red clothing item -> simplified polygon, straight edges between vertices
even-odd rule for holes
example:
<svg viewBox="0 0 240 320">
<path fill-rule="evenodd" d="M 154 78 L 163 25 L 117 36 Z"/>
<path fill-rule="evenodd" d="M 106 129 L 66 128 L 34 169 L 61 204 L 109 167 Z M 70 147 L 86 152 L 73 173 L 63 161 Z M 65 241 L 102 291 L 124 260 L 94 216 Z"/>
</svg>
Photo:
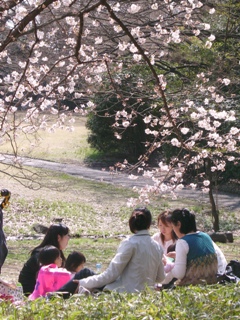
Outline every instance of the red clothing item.
<svg viewBox="0 0 240 320">
<path fill-rule="evenodd" d="M 34 291 L 33 292 L 29 297 L 29 300 L 34 300 L 38 298 L 39 297 L 44 297 L 47 293 L 56 291 L 69 281 L 72 277 L 72 273 L 67 270 L 64 268 L 60 268 L 55 264 L 51 264 L 46 266 L 42 266 L 39 271 Z"/>
</svg>

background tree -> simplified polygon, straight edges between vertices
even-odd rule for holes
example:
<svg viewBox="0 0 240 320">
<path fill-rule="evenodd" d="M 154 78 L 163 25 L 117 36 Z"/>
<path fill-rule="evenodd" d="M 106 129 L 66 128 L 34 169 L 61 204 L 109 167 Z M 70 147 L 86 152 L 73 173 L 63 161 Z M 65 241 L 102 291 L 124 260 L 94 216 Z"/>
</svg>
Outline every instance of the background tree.
<svg viewBox="0 0 240 320">
<path fill-rule="evenodd" d="M 114 155 L 125 160 L 126 158 L 132 162 L 136 162 L 139 156 L 145 153 L 148 148 L 146 144 L 147 138 L 145 131 L 147 126 L 143 120 L 143 116 L 151 113 L 151 99 L 145 91 L 146 88 L 139 81 L 139 73 L 143 72 L 142 79 L 144 78 L 144 71 L 139 68 L 132 68 L 131 72 L 121 74 L 117 72 L 116 77 L 117 81 L 114 85 L 116 90 L 112 92 L 112 87 L 111 83 L 100 88 L 98 93 L 94 97 L 95 109 L 88 115 L 87 128 L 91 130 L 87 141 L 95 148 L 107 155 Z M 116 118 L 121 118 L 123 114 L 128 114 L 129 120 L 120 127 L 116 126 Z"/>
</svg>

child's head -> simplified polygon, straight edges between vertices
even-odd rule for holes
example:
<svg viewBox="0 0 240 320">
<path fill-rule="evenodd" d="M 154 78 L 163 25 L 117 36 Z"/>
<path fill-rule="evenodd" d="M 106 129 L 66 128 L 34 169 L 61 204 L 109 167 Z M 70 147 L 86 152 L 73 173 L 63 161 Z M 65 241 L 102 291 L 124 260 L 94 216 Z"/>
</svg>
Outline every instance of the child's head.
<svg viewBox="0 0 240 320">
<path fill-rule="evenodd" d="M 65 266 L 66 269 L 71 272 L 77 272 L 83 269 L 84 265 L 85 262 L 86 264 L 86 259 L 84 255 L 80 252 L 74 251 L 73 252 L 69 254 L 66 261 Z"/>
<path fill-rule="evenodd" d="M 174 252 L 175 252 L 176 244 L 171 244 L 173 245 L 168 246 L 167 251 L 167 253 Z"/>
<path fill-rule="evenodd" d="M 39 261 L 40 265 L 48 265 L 53 263 L 60 267 L 62 263 L 62 259 L 60 254 L 60 250 L 56 247 L 51 245 L 47 245 L 40 250 L 39 255 Z"/>
<path fill-rule="evenodd" d="M 171 218 L 168 211 L 165 211 L 160 214 L 159 215 L 157 220 L 158 222 L 158 227 L 160 231 L 161 234 L 160 235 L 162 242 L 164 242 L 172 239 L 174 242 L 177 238 L 177 237 L 173 230 L 171 223 Z"/>
</svg>

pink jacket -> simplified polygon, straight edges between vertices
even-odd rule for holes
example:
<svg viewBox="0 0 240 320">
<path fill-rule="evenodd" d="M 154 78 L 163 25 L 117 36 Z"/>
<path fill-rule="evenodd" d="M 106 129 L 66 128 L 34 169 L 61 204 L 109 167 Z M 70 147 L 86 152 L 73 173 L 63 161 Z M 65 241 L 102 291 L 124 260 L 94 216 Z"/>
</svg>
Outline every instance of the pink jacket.
<svg viewBox="0 0 240 320">
<path fill-rule="evenodd" d="M 51 265 L 42 266 L 39 271 L 34 291 L 33 292 L 29 297 L 29 300 L 34 300 L 38 298 L 39 297 L 44 297 L 47 293 L 56 291 L 62 287 L 65 284 L 72 278 L 72 273 L 68 271 L 64 268 L 60 268 L 55 264 L 49 264 Z"/>
</svg>

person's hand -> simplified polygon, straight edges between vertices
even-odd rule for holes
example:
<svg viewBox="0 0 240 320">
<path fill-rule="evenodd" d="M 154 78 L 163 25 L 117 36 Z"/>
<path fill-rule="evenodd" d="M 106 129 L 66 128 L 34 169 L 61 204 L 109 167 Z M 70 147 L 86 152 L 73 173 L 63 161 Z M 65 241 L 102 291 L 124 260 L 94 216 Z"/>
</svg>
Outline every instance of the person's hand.
<svg viewBox="0 0 240 320">
<path fill-rule="evenodd" d="M 154 289 L 157 291 L 161 291 L 162 289 L 162 284 L 158 283 L 156 283 Z"/>
<path fill-rule="evenodd" d="M 78 283 L 78 285 L 75 291 L 75 293 L 78 293 L 80 285 L 80 280 L 73 280 L 74 283 Z"/>
<path fill-rule="evenodd" d="M 167 258 L 164 253 L 163 256 L 162 260 L 164 267 L 167 263 Z"/>
<path fill-rule="evenodd" d="M 175 259 L 176 257 L 176 252 L 174 251 L 167 253 L 167 257 L 169 257 Z"/>
</svg>

